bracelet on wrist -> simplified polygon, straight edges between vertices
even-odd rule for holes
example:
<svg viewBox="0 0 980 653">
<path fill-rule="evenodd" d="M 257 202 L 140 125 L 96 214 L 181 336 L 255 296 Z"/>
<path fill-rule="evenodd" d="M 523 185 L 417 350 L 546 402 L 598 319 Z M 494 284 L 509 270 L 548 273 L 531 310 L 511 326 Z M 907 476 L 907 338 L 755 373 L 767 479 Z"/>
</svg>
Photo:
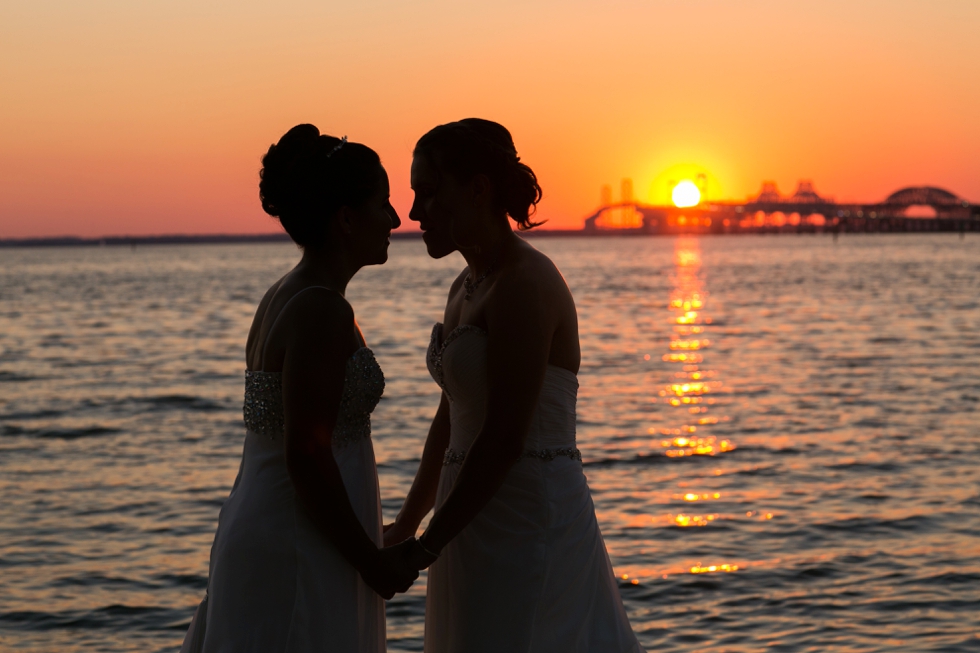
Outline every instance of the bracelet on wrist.
<svg viewBox="0 0 980 653">
<path fill-rule="evenodd" d="M 434 558 L 438 558 L 440 555 L 440 553 L 435 553 L 428 549 L 423 543 L 421 537 L 416 539 L 416 543 L 422 550 L 426 554 Z"/>
</svg>

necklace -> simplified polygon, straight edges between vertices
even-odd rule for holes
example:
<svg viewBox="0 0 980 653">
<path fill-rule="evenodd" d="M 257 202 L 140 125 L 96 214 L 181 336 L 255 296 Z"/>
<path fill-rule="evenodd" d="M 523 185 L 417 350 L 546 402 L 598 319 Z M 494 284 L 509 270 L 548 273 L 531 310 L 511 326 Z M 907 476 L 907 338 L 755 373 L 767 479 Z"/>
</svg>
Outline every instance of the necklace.
<svg viewBox="0 0 980 653">
<path fill-rule="evenodd" d="M 470 275 L 466 276 L 463 281 L 466 292 L 464 296 L 464 301 L 470 300 L 473 294 L 480 285 L 494 270 L 497 261 L 495 259 L 484 271 L 480 277 L 474 282 L 470 282 Z"/>
</svg>

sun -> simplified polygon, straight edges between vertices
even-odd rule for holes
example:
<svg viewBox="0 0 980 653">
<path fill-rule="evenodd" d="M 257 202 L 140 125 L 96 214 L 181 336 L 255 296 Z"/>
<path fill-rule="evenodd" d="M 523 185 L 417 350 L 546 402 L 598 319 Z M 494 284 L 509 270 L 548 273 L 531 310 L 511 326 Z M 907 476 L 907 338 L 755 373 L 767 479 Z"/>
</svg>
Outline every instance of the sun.
<svg viewBox="0 0 980 653">
<path fill-rule="evenodd" d="M 698 205 L 701 199 L 701 192 L 692 180 L 682 180 L 674 186 L 671 194 L 673 203 L 680 208 L 692 207 Z"/>
</svg>

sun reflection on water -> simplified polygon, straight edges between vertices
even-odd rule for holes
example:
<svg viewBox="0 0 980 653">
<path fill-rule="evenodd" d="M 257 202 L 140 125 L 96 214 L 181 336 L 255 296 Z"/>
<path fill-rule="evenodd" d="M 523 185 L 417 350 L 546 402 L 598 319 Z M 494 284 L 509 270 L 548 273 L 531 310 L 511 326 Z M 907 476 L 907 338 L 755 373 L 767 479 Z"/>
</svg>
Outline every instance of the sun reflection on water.
<svg viewBox="0 0 980 653">
<path fill-rule="evenodd" d="M 672 498 L 678 499 L 682 499 L 689 502 L 702 501 L 721 498 L 721 493 L 717 492 L 712 493 L 705 493 L 701 494 L 695 493 L 686 493 L 682 495 L 677 495 Z"/>
<path fill-rule="evenodd" d="M 719 572 L 733 572 L 739 570 L 739 565 L 735 564 L 722 564 L 716 565 L 705 566 L 697 565 L 690 568 L 690 573 L 697 574 Z"/>
<path fill-rule="evenodd" d="M 707 326 L 711 324 L 711 319 L 705 312 L 708 296 L 701 274 L 701 255 L 699 242 L 695 239 L 678 239 L 675 250 L 674 288 L 668 303 L 672 333 L 668 346 L 670 351 L 662 356 L 662 361 L 681 367 L 670 374 L 672 381 L 661 388 L 658 394 L 667 405 L 684 411 L 676 416 L 675 425 L 647 429 L 651 435 L 669 436 L 658 444 L 668 457 L 711 456 L 734 450 L 736 446 L 732 441 L 704 433 L 706 429 L 728 420 L 727 416 L 705 415 L 717 401 L 710 395 L 722 391 L 722 382 L 716 379 L 716 371 L 704 369 L 704 351 L 711 347 L 711 339 L 706 336 Z"/>
<path fill-rule="evenodd" d="M 676 525 L 681 527 L 698 526 L 705 526 L 719 517 L 717 514 L 697 515 L 678 514 L 673 516 L 673 520 Z"/>
<path fill-rule="evenodd" d="M 700 244 L 696 239 L 678 239 L 675 248 L 675 265 L 671 279 L 673 286 L 666 307 L 670 336 L 660 360 L 665 363 L 664 380 L 656 390 L 655 400 L 668 406 L 662 422 L 648 427 L 649 446 L 668 458 L 683 458 L 695 456 L 719 456 L 735 450 L 737 446 L 730 438 L 715 431 L 730 421 L 730 416 L 718 412 L 729 404 L 730 395 L 715 369 L 710 369 L 710 351 L 714 343 L 710 332 L 712 319 L 708 313 L 709 297 L 703 277 Z M 665 528 L 686 530 L 696 542 L 696 531 L 723 522 L 765 521 L 773 519 L 773 513 L 756 511 L 723 511 L 733 501 L 745 500 L 745 494 L 724 492 L 713 489 L 686 490 L 687 482 L 680 482 L 678 492 L 671 494 L 665 503 L 674 505 L 671 510 L 657 513 L 625 514 L 617 515 L 623 529 Z M 630 567 L 619 572 L 621 581 L 634 585 L 667 578 L 672 575 L 730 573 L 746 569 L 750 562 L 735 561 L 704 563 L 693 557 L 667 569 Z M 726 473 L 721 468 L 704 472 L 716 477 Z M 643 357 L 648 362 L 652 357 L 648 354 Z"/>
</svg>

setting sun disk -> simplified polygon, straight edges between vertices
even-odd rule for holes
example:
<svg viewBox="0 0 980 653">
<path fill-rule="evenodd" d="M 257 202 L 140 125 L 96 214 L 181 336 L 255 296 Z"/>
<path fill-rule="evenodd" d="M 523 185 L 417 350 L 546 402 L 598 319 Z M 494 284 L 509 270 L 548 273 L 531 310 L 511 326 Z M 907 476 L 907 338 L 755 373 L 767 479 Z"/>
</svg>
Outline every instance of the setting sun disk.
<svg viewBox="0 0 980 653">
<path fill-rule="evenodd" d="M 691 180 L 683 180 L 673 187 L 672 194 L 672 200 L 675 205 L 680 208 L 692 207 L 699 204 L 701 199 L 701 193 L 698 187 Z"/>
</svg>

